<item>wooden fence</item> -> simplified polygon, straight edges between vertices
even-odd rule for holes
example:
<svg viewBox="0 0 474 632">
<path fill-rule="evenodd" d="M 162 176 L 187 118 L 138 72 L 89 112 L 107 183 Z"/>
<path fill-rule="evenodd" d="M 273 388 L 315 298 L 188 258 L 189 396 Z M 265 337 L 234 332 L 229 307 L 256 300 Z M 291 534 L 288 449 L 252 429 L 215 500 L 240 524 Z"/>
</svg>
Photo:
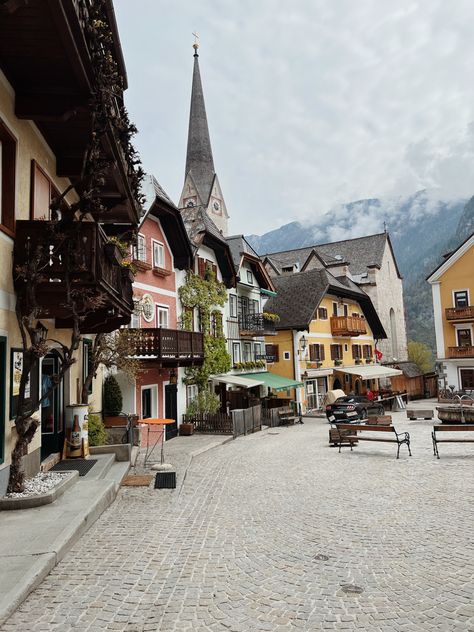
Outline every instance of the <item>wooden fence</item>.
<svg viewBox="0 0 474 632">
<path fill-rule="evenodd" d="M 193 415 L 183 415 L 183 422 L 188 423 L 193 423 L 195 432 L 199 433 L 216 434 L 232 434 L 234 438 L 238 436 L 261 430 L 261 405 L 257 405 L 246 409 L 238 409 L 231 411 L 231 416 L 224 413 L 217 413 L 211 414 L 205 413 Z"/>
<path fill-rule="evenodd" d="M 279 411 L 282 408 L 262 408 L 262 423 L 270 427 L 276 427 L 280 424 Z"/>
<path fill-rule="evenodd" d="M 233 434 L 234 438 L 241 435 L 246 435 L 246 434 L 261 430 L 262 422 L 261 413 L 262 405 L 258 405 L 244 409 L 238 409 L 231 411 L 233 422 Z"/>
</svg>

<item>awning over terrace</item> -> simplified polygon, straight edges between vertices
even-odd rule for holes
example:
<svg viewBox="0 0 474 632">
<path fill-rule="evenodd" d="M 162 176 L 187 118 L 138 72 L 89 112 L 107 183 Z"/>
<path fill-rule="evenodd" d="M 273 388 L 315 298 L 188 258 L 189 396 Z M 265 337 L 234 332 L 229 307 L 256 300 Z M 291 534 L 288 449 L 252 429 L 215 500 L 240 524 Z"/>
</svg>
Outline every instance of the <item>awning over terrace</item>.
<svg viewBox="0 0 474 632">
<path fill-rule="evenodd" d="M 364 365 L 352 367 L 338 368 L 335 371 L 352 375 L 358 376 L 365 380 L 374 379 L 386 378 L 399 375 L 403 375 L 401 371 L 392 367 L 387 367 L 375 364 L 376 365 Z"/>
<path fill-rule="evenodd" d="M 256 380 L 275 391 L 285 391 L 303 386 L 303 382 L 300 382 L 268 372 L 261 372 L 259 373 L 248 373 L 240 375 L 239 377 L 247 378 L 252 380 Z"/>
</svg>

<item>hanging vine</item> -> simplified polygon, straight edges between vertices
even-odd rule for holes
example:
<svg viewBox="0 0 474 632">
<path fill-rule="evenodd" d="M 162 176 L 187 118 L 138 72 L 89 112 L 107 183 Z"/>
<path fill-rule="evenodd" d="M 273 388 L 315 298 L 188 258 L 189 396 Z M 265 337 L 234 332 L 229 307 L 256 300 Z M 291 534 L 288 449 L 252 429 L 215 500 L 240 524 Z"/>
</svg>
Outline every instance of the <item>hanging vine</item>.
<svg viewBox="0 0 474 632">
<path fill-rule="evenodd" d="M 204 279 L 192 272 L 187 273 L 185 284 L 179 288 L 178 292 L 183 311 L 181 323 L 183 329 L 191 331 L 193 327 L 194 314 L 197 309 L 200 322 L 200 328 L 204 336 L 204 364 L 199 367 L 189 367 L 186 371 L 186 383 L 197 384 L 199 391 L 207 389 L 210 375 L 229 371 L 231 367 L 231 359 L 227 349 L 223 329 L 221 311 L 216 308 L 223 307 L 227 301 L 227 292 L 224 284 L 218 281 L 212 269 L 207 267 Z"/>
</svg>

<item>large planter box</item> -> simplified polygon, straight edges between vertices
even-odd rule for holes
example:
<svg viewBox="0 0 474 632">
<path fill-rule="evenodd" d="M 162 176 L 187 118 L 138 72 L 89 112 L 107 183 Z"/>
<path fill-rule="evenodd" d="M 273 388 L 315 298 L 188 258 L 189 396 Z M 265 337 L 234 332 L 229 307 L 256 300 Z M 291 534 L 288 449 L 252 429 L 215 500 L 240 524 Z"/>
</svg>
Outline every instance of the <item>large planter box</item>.
<svg viewBox="0 0 474 632">
<path fill-rule="evenodd" d="M 182 423 L 179 427 L 179 435 L 182 436 L 189 436 L 193 434 L 194 432 L 194 424 L 190 423 Z"/>
</svg>

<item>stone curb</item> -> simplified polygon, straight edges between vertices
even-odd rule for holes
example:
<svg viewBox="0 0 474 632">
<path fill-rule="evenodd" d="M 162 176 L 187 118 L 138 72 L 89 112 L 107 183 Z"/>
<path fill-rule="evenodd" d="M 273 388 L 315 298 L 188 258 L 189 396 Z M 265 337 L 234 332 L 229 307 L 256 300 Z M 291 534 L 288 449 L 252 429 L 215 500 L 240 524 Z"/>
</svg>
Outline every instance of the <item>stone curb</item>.
<svg viewBox="0 0 474 632">
<path fill-rule="evenodd" d="M 52 503 L 70 487 L 75 483 L 79 476 L 79 472 L 75 470 L 68 471 L 64 471 L 68 476 L 48 492 L 27 497 L 21 498 L 0 498 L 0 510 L 17 510 L 33 508 Z"/>
</svg>

